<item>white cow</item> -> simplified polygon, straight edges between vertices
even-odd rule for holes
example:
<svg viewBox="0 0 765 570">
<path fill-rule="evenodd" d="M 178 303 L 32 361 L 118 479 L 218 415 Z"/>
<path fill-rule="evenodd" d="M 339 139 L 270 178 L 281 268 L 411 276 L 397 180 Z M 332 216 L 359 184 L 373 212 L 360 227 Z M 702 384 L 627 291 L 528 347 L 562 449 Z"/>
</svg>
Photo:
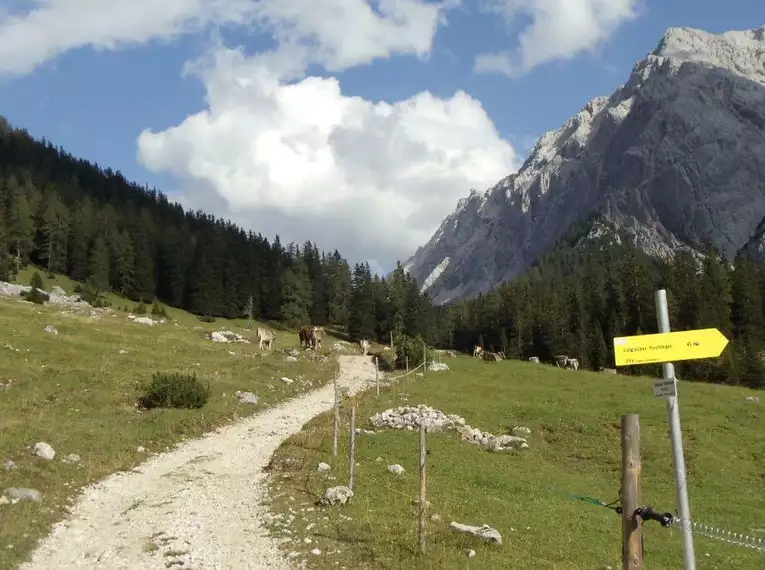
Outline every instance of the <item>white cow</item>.
<svg viewBox="0 0 765 570">
<path fill-rule="evenodd" d="M 310 344 L 314 350 L 321 349 L 321 342 L 325 331 L 323 327 L 318 327 L 314 326 L 311 331 Z"/>
<path fill-rule="evenodd" d="M 578 359 L 574 358 L 569 358 L 566 364 L 566 367 L 573 370 L 578 370 L 579 364 L 579 363 Z"/>
<path fill-rule="evenodd" d="M 259 341 L 259 347 L 262 351 L 264 344 L 270 350 L 273 342 L 275 338 L 275 334 L 271 331 L 262 328 L 258 328 L 257 333 Z"/>
<path fill-rule="evenodd" d="M 539 364 L 540 362 L 539 357 L 533 356 L 528 359 L 529 361 L 530 362 Z"/>
<path fill-rule="evenodd" d="M 480 358 L 484 348 L 479 345 L 475 345 L 473 352 L 473 357 L 476 358 Z"/>
<path fill-rule="evenodd" d="M 361 350 L 363 355 L 366 356 L 368 352 L 370 349 L 370 342 L 367 340 L 361 340 L 359 344 L 360 344 Z"/>
</svg>

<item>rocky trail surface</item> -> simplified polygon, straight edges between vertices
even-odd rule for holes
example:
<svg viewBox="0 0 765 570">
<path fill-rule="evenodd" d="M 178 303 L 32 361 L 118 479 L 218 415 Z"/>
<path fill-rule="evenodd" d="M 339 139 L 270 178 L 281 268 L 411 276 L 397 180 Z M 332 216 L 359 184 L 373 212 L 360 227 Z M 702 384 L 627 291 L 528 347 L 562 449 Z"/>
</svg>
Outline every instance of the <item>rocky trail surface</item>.
<svg viewBox="0 0 765 570">
<path fill-rule="evenodd" d="M 85 489 L 73 506 L 69 517 L 55 525 L 51 533 L 36 549 L 30 562 L 22 565 L 19 570 L 106 568 L 112 570 L 163 568 L 184 569 L 287 569 L 289 565 L 278 549 L 278 541 L 268 536 L 265 526 L 267 508 L 264 504 L 267 474 L 263 470 L 280 444 L 312 418 L 333 406 L 333 388 L 331 384 L 216 431 L 200 439 L 185 442 L 171 451 L 157 455 L 132 471 L 115 474 Z M 340 356 L 339 387 L 347 387 L 351 394 L 365 389 L 375 377 L 371 356 Z"/>
</svg>

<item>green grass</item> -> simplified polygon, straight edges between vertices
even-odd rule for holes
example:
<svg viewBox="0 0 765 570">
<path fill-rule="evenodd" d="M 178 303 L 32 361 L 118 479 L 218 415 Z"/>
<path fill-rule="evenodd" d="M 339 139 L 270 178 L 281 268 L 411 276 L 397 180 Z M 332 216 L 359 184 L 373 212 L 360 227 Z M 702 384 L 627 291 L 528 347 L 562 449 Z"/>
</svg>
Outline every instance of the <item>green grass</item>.
<svg viewBox="0 0 765 570">
<path fill-rule="evenodd" d="M 272 464 L 272 511 L 296 516 L 291 525 L 272 525 L 272 534 L 293 539 L 283 546 L 285 552 L 296 551 L 314 568 L 383 568 L 600 569 L 621 567 L 621 518 L 614 511 L 572 499 L 559 491 L 587 495 L 609 502 L 618 499 L 620 483 L 620 416 L 639 413 L 641 424 L 643 502 L 658 510 L 676 513 L 674 478 L 665 399 L 654 398 L 650 379 L 561 370 L 553 367 L 513 361 L 491 363 L 460 357 L 443 359 L 452 369 L 401 384 L 379 395 L 367 394 L 344 402 L 341 447 L 336 461 L 331 455 L 332 423 L 329 413 L 318 417 L 280 448 Z M 681 415 L 692 519 L 765 539 L 765 495 L 765 416 L 762 405 L 744 401 L 754 391 L 713 385 L 680 383 Z M 527 425 L 532 431 L 529 450 L 492 453 L 463 441 L 453 432 L 428 434 L 428 514 L 439 513 L 441 522 L 427 521 L 427 556 L 417 556 L 417 519 L 414 505 L 419 489 L 418 433 L 390 430 L 357 437 L 356 496 L 348 506 L 327 508 L 313 505 L 328 486 L 347 483 L 348 407 L 358 402 L 357 426 L 371 430 L 371 414 L 405 403 L 399 392 L 407 392 L 409 405 L 424 404 L 464 417 L 469 425 L 499 435 L 514 425 Z M 695 535 L 697 568 L 762 569 L 765 565 L 765 554 Z M 646 568 L 682 568 L 681 531 L 648 521 L 643 531 Z M 496 527 L 504 537 L 501 547 L 449 530 L 450 521 Z M 315 471 L 319 460 L 331 464 L 333 480 Z M 403 464 L 407 472 L 398 478 L 386 470 L 391 463 Z M 460 551 L 472 547 L 478 555 L 469 559 Z M 308 552 L 317 547 L 323 552 L 317 556 Z"/>
<path fill-rule="evenodd" d="M 12 381 L 10 389 L 0 389 L 0 496 L 6 487 L 31 487 L 42 491 L 42 503 L 25 502 L 0 506 L 0 568 L 12 568 L 20 563 L 55 521 L 63 517 L 68 500 L 79 488 L 117 471 L 131 469 L 154 453 L 162 451 L 184 439 L 195 437 L 224 423 L 252 413 L 327 382 L 337 361 L 327 355 L 334 339 L 326 339 L 323 348 L 324 358 L 311 358 L 302 350 L 298 362 L 286 362 L 283 350 L 298 346 L 298 337 L 294 332 L 276 330 L 275 350 L 261 355 L 254 330 L 243 330 L 244 320 L 202 323 L 193 315 L 170 308 L 168 323 L 153 327 L 128 322 L 125 311 L 106 312 L 100 319 L 61 313 L 62 306 L 32 304 L 15 299 L 0 298 L 0 382 Z M 213 389 L 207 405 L 197 410 L 159 409 L 141 412 L 136 406 L 138 387 L 158 372 L 194 373 Z M 206 333 L 225 328 L 249 337 L 251 344 L 217 344 L 204 337 Z M 48 442 L 57 452 L 53 462 L 34 456 L 30 448 L 40 441 Z M 237 390 L 254 392 L 260 396 L 259 405 L 241 404 L 234 395 Z M 71 294 L 74 284 L 59 276 L 55 281 L 46 279 L 46 289 L 57 283 Z M 72 452 L 83 458 L 78 466 L 60 461 Z M 4 472 L 1 464 L 10 458 L 19 469 Z M 114 307 L 133 306 L 130 301 L 114 298 Z M 55 326 L 59 334 L 54 336 L 43 331 L 47 325 Z M 282 375 L 297 380 L 291 385 L 280 381 Z M 32 271 L 27 271 L 19 281 L 27 283 Z"/>
</svg>

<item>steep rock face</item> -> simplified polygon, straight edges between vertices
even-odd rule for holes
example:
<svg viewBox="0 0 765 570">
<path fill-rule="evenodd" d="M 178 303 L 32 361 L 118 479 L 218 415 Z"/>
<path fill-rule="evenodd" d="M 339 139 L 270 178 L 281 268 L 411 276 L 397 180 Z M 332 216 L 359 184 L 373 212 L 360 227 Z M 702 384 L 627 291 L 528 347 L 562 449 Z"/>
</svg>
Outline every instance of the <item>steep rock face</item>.
<svg viewBox="0 0 765 570">
<path fill-rule="evenodd" d="M 596 213 L 635 237 L 639 246 L 647 252 L 664 258 L 680 247 L 694 249 L 713 244 L 729 258 L 753 240 L 760 244 L 760 224 L 765 216 L 765 27 L 755 30 L 727 32 L 717 35 L 689 28 L 669 28 L 655 50 L 634 67 L 628 81 L 611 96 L 595 98 L 559 129 L 542 136 L 520 169 L 484 193 L 472 191 L 445 220 L 429 242 L 404 264 L 406 269 L 426 287 L 436 302 L 468 298 L 520 274 L 574 225 Z"/>
</svg>

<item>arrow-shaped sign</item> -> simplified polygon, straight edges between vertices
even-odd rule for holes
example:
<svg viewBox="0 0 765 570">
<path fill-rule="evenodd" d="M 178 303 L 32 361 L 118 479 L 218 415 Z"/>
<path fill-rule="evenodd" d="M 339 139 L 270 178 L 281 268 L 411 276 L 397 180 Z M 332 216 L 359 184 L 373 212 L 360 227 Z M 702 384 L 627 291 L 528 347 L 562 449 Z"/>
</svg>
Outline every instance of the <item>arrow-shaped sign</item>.
<svg viewBox="0 0 765 570">
<path fill-rule="evenodd" d="M 718 357 L 727 345 L 729 341 L 720 331 L 714 328 L 613 338 L 615 362 L 616 367 L 653 363 L 659 363 Z"/>
</svg>

